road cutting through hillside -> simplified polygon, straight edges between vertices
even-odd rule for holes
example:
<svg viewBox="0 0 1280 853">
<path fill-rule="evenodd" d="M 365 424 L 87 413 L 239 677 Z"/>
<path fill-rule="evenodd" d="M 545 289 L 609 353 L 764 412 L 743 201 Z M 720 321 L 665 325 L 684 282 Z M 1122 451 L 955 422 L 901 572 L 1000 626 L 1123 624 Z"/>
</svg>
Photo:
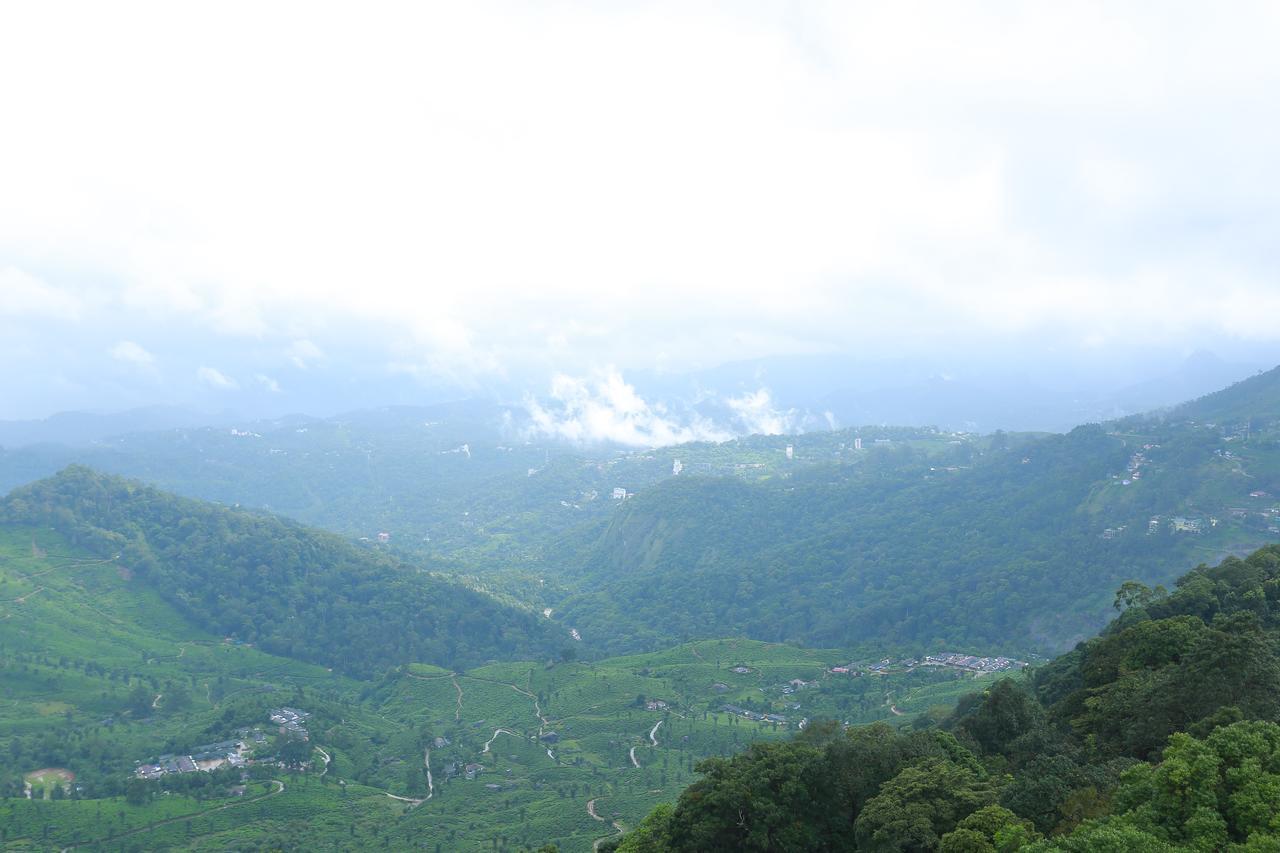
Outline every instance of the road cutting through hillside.
<svg viewBox="0 0 1280 853">
<path fill-rule="evenodd" d="M 593 851 L 598 851 L 601 844 L 617 835 L 619 836 L 625 834 L 625 829 L 619 821 L 615 820 L 611 824 L 615 831 L 615 833 L 598 839 L 593 842 Z M 595 810 L 595 804 L 599 798 L 593 798 L 587 802 L 587 811 L 591 818 L 600 822 L 607 822 L 605 818 L 599 815 Z"/>
<path fill-rule="evenodd" d="M 493 742 L 499 734 L 505 734 L 516 737 L 521 737 L 520 735 L 507 729 L 501 728 L 494 729 L 494 732 L 490 739 L 486 741 L 482 749 L 482 753 L 488 753 Z"/>
</svg>

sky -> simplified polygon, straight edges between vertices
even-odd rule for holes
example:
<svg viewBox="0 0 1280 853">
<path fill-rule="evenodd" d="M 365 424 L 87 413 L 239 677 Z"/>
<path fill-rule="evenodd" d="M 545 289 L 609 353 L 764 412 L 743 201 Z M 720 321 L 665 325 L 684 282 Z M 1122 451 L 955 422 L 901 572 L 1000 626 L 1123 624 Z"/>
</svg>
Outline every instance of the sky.
<svg viewBox="0 0 1280 853">
<path fill-rule="evenodd" d="M 1280 6 L 1274 3 L 763 3 L 59 3 L 0 6 L 0 419 L 167 402 L 216 409 L 327 409 L 484 393 L 557 401 L 556 409 L 663 403 L 628 398 L 629 376 L 678 374 L 749 359 L 837 354 L 877 359 L 1014 360 L 1027 369 L 1118 365 L 1207 349 L 1256 361 L 1280 360 L 1280 173 Z M 759 387 L 723 401 L 766 419 L 784 415 Z"/>
</svg>

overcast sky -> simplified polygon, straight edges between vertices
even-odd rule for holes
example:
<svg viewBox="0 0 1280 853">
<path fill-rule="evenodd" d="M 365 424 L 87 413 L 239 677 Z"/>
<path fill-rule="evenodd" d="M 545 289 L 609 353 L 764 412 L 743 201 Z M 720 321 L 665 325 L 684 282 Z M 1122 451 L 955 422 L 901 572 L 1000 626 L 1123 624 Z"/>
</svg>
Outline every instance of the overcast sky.
<svg viewBox="0 0 1280 853">
<path fill-rule="evenodd" d="M 302 383 L 398 381 L 473 389 L 504 380 L 541 384 L 642 370 L 675 372 L 768 355 L 851 351 L 880 357 L 981 349 L 1050 349 L 1060 361 L 1150 348 L 1186 352 L 1206 347 L 1280 353 L 1280 174 L 1280 3 L 695 3 L 194 4 L 6 3 L 0 14 L 0 418 L 157 402 L 285 394 Z"/>
</svg>

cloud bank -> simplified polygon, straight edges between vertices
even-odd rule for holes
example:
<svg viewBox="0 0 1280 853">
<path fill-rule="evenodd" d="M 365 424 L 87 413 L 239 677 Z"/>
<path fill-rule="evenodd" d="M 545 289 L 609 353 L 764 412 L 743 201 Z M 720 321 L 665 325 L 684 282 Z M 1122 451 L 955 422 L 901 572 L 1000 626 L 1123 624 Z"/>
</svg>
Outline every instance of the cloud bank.
<svg viewBox="0 0 1280 853">
<path fill-rule="evenodd" d="M 1280 228 L 1280 107 L 1280 6 L 1243 1 L 1210 16 L 1201 3 L 1117 4 L 1066 4 L 807 3 L 407 4 L 347 12 L 302 4 L 205 8 L 157 3 L 11 4 L 0 9 L 0 115 L 23 132 L 5 135 L 0 167 L 0 358 L 15 368 L 0 380 L 0 400 L 98 387 L 97 356 L 123 338 L 154 354 L 159 378 L 175 389 L 210 361 L 241 377 L 322 374 L 358 350 L 361 370 L 474 387 L 499 378 L 540 386 L 550 376 L 612 363 L 624 371 L 701 369 L 741 358 L 850 350 L 882 355 L 1022 342 L 1066 353 L 1217 337 L 1280 344 L 1280 291 L 1273 236 Z M 246 379 L 239 394 L 272 393 Z M 230 390 L 202 375 L 195 387 Z"/>
</svg>

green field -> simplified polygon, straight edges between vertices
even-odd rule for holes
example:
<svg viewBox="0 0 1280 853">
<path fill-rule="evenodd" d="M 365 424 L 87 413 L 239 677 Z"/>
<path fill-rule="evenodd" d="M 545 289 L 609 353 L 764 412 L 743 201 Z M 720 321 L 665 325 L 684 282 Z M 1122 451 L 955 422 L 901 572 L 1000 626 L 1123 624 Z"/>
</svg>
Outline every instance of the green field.
<svg viewBox="0 0 1280 853">
<path fill-rule="evenodd" d="M 633 825 L 658 802 L 671 801 L 695 776 L 699 759 L 736 752 L 753 740 L 791 737 L 802 719 L 835 718 L 852 724 L 890 718 L 902 723 L 974 687 L 972 679 L 948 672 L 916 671 L 861 678 L 830 675 L 830 666 L 849 662 L 843 653 L 732 639 L 689 643 L 657 652 L 589 662 L 561 661 L 494 663 L 457 673 L 423 663 L 399 668 L 376 680 L 360 681 L 200 633 L 116 560 L 90 557 L 48 530 L 9 526 L 0 530 L 0 748 L 7 757 L 1 778 L 0 839 L 6 849 L 59 849 L 89 843 L 100 849 L 237 849 L 273 847 L 341 850 L 362 847 L 512 850 L 553 841 L 566 851 L 588 851 L 594 841 Z M 236 771 L 179 774 L 153 782 L 131 803 L 126 797 L 135 765 L 228 737 L 243 727 L 264 726 L 267 709 L 284 704 L 311 711 L 312 763 L 299 771 L 270 766 L 252 767 L 253 779 L 242 783 Z M 787 724 L 755 722 L 722 710 L 726 704 L 786 716 Z M 809 685 L 784 694 L 793 679 Z M 467 778 L 468 763 L 484 768 Z"/>
</svg>

